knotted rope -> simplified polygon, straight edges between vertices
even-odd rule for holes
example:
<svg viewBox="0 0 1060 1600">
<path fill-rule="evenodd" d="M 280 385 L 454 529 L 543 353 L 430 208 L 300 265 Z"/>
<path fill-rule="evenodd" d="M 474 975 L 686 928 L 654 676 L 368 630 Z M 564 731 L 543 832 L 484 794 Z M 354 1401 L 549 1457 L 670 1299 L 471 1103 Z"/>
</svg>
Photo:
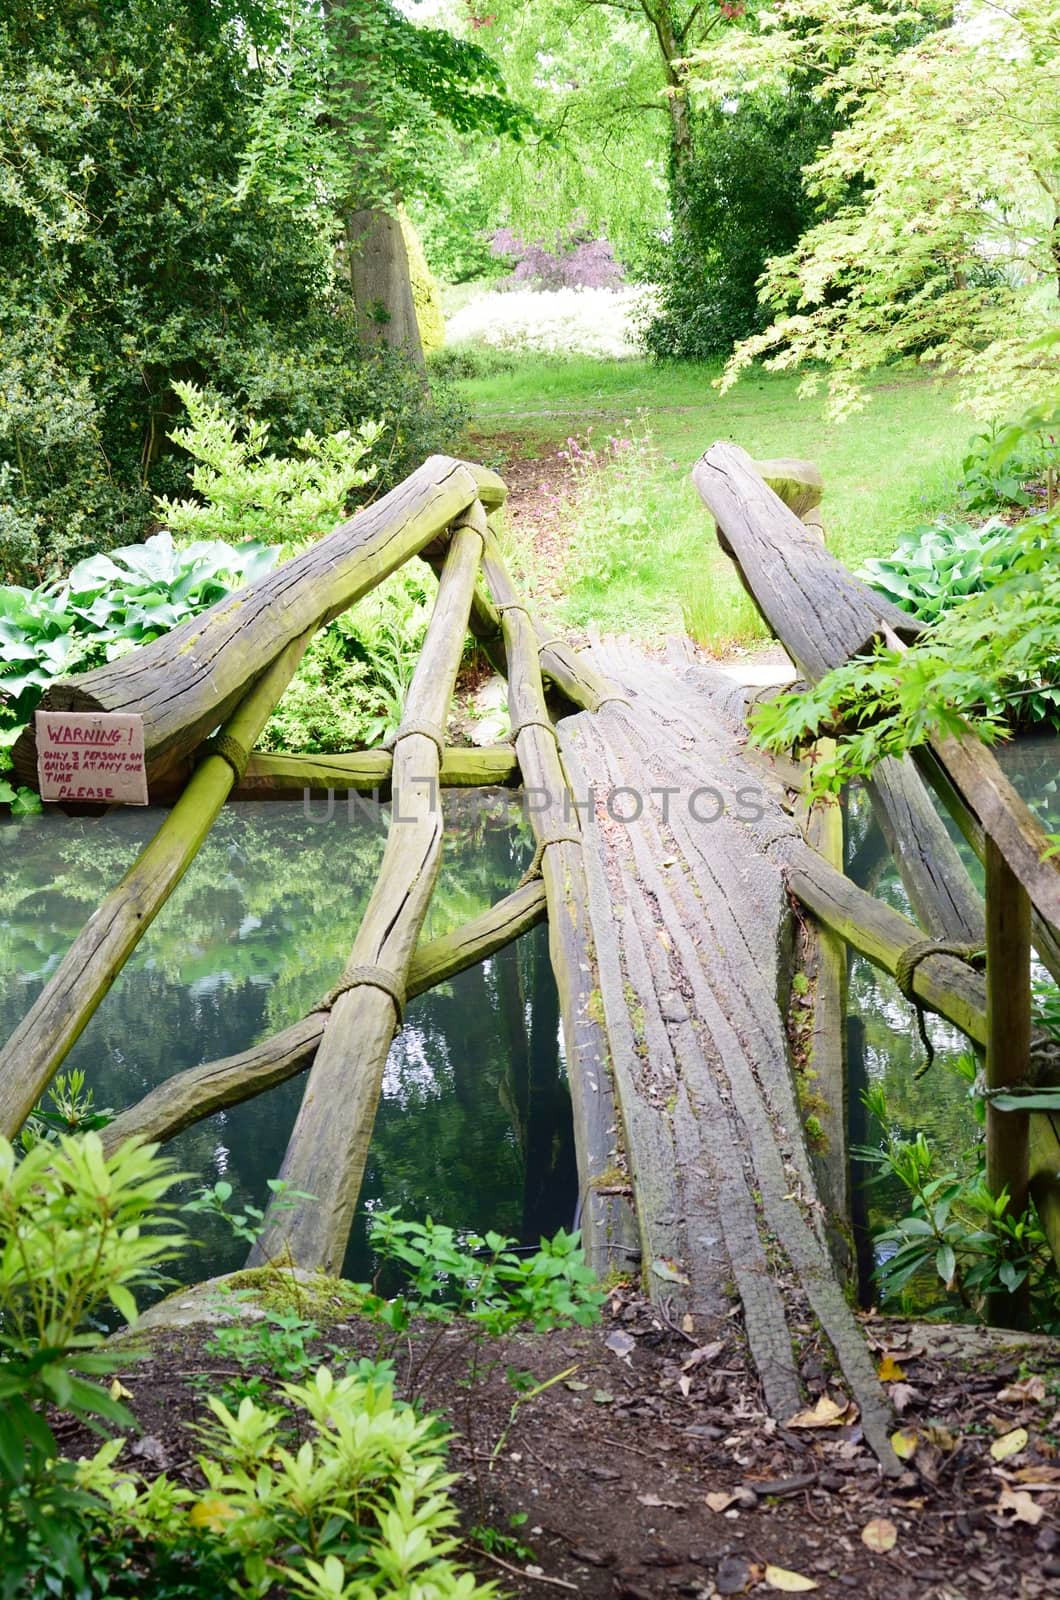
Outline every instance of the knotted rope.
<svg viewBox="0 0 1060 1600">
<path fill-rule="evenodd" d="M 229 734 L 220 732 L 207 742 L 204 748 L 204 759 L 209 756 L 217 756 L 224 760 L 232 769 L 237 783 L 241 781 L 245 773 L 251 755 L 240 742 Z"/>
<path fill-rule="evenodd" d="M 365 964 L 355 967 L 343 975 L 323 999 L 312 1009 L 316 1012 L 330 1012 L 334 1004 L 341 995 L 361 986 L 369 986 L 380 990 L 389 996 L 394 1003 L 399 1027 L 403 1024 L 406 993 L 404 982 L 399 975 L 381 966 Z"/>
<path fill-rule="evenodd" d="M 445 752 L 445 732 L 439 725 L 428 721 L 409 720 L 403 721 L 396 731 L 384 743 L 384 749 L 392 750 L 400 740 L 410 735 L 419 735 L 429 739 L 436 745 L 440 765 L 444 762 Z"/>
<path fill-rule="evenodd" d="M 537 727 L 549 733 L 558 744 L 558 734 L 554 725 L 549 720 L 530 717 L 521 721 L 513 727 L 509 736 L 512 743 L 516 741 L 519 735 L 527 729 Z"/>
<path fill-rule="evenodd" d="M 918 1080 L 929 1070 L 934 1061 L 935 1051 L 927 1032 L 923 1003 L 915 993 L 913 987 L 917 966 L 931 955 L 943 954 L 955 957 L 974 967 L 983 965 L 986 955 L 985 948 L 979 945 L 936 939 L 921 939 L 910 943 L 899 955 L 895 968 L 895 981 L 901 993 L 915 1008 L 919 1035 L 926 1052 L 925 1064 L 913 1075 Z"/>
<path fill-rule="evenodd" d="M 542 837 L 537 843 L 531 863 L 520 880 L 518 887 L 522 887 L 540 876 L 545 852 L 553 845 L 565 842 L 582 845 L 583 841 L 581 833 L 573 830 L 558 830 Z"/>
</svg>

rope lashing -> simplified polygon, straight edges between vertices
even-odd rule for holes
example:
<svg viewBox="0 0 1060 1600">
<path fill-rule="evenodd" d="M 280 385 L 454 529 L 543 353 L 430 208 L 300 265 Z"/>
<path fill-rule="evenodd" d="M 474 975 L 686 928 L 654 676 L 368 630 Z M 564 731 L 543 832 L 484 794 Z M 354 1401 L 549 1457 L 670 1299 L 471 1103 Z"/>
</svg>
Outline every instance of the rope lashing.
<svg viewBox="0 0 1060 1600">
<path fill-rule="evenodd" d="M 513 727 L 509 736 L 513 745 L 523 731 L 536 727 L 548 732 L 558 744 L 559 740 L 557 731 L 554 725 L 549 720 L 530 717 L 523 720 Z"/>
<path fill-rule="evenodd" d="M 404 983 L 399 975 L 385 968 L 375 965 L 364 964 L 356 966 L 342 976 L 338 982 L 313 1009 L 318 1012 L 330 1012 L 334 1004 L 341 995 L 362 986 L 373 987 L 388 995 L 394 1003 L 399 1027 L 403 1024 L 406 995 Z"/>
<path fill-rule="evenodd" d="M 204 748 L 204 756 L 218 756 L 228 764 L 234 773 L 236 782 L 240 782 L 244 776 L 251 755 L 240 742 L 230 735 L 220 732 L 208 741 Z"/>
<path fill-rule="evenodd" d="M 545 852 L 553 845 L 566 842 L 581 846 L 584 842 L 581 833 L 570 830 L 558 830 L 542 837 L 537 843 L 531 863 L 520 880 L 518 887 L 522 888 L 541 875 L 541 870 Z"/>
<path fill-rule="evenodd" d="M 409 720 L 402 722 L 396 731 L 384 743 L 384 749 L 392 750 L 400 740 L 410 735 L 419 735 L 430 739 L 437 747 L 439 763 L 443 763 L 445 755 L 445 732 L 439 725 L 428 721 Z"/>
<path fill-rule="evenodd" d="M 566 646 L 568 641 L 558 636 L 551 636 L 538 643 L 537 649 L 539 655 L 548 649 L 558 646 Z"/>
<path fill-rule="evenodd" d="M 503 601 L 495 604 L 495 609 L 501 618 L 509 611 L 517 611 L 522 613 L 530 620 L 531 614 L 527 606 L 523 603 L 519 601 Z"/>
<path fill-rule="evenodd" d="M 927 1033 L 923 1004 L 913 988 L 916 970 L 921 961 L 933 955 L 950 955 L 973 966 L 980 966 L 985 962 L 986 952 L 983 946 L 946 940 L 922 939 L 910 943 L 899 955 L 895 968 L 895 980 L 901 994 L 915 1007 L 919 1036 L 926 1053 L 925 1063 L 914 1075 L 918 1080 L 931 1068 L 936 1052 Z"/>
<path fill-rule="evenodd" d="M 607 694 L 599 699 L 593 709 L 597 713 L 605 704 L 614 703 L 629 706 L 631 703 L 627 696 L 619 694 Z"/>
</svg>

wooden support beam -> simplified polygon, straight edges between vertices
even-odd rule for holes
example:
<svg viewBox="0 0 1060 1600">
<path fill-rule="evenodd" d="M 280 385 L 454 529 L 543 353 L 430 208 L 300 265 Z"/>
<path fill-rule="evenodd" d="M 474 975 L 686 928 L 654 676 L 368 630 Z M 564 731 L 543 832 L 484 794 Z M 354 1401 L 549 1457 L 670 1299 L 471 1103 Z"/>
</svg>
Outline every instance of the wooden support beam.
<svg viewBox="0 0 1060 1600">
<path fill-rule="evenodd" d="M 529 613 L 519 600 L 492 533 L 486 543 L 484 570 L 491 598 L 502 619 L 509 683 L 509 710 L 547 897 L 551 961 L 558 988 L 579 1173 L 581 1223 L 588 1260 L 603 1273 L 614 1260 L 623 1265 L 632 1230 L 627 1204 L 621 1196 L 600 1192 L 608 1173 L 615 1170 L 617 1123 L 607 1034 L 594 999 L 594 956 L 579 815 L 559 753 L 558 737 L 548 716 L 539 661 L 539 639 Z"/>
<path fill-rule="evenodd" d="M 887 621 L 901 637 L 915 638 L 921 629 L 909 616 L 859 582 L 825 548 L 764 481 L 746 451 L 722 441 L 712 446 L 693 468 L 692 479 L 717 524 L 720 546 L 732 557 L 758 609 L 804 675 L 812 681 L 871 645 Z"/>
<path fill-rule="evenodd" d="M 822 924 L 808 921 L 802 935 L 804 970 L 809 983 L 808 999 L 813 1017 L 809 1059 L 803 1069 L 813 1075 L 806 1081 L 821 1130 L 820 1147 L 811 1146 L 811 1156 L 821 1198 L 829 1214 L 828 1241 L 839 1270 L 849 1280 L 855 1271 L 850 1234 L 851 1202 L 848 1114 L 847 1012 L 848 1006 L 848 958 L 845 940 Z M 809 844 L 837 871 L 842 872 L 844 859 L 843 811 L 838 801 L 818 801 L 808 808 L 802 806 L 795 812 Z"/>
<path fill-rule="evenodd" d="M 390 750 L 375 749 L 345 754 L 279 755 L 252 753 L 245 775 L 229 797 L 233 800 L 289 799 L 300 798 L 306 790 L 318 791 L 377 793 L 381 800 L 390 797 L 393 756 Z M 441 789 L 497 786 L 514 787 L 521 781 L 515 749 L 510 743 L 471 748 L 446 746 L 438 779 Z"/>
<path fill-rule="evenodd" d="M 0 1132 L 10 1138 L 17 1131 L 95 1012 L 148 927 L 181 880 L 235 784 L 236 772 L 225 756 L 207 753 L 157 832 L 116 887 L 93 914 L 19 1027 L 0 1053 Z M 245 751 L 253 746 L 297 667 L 314 630 L 310 629 L 290 643 L 257 680 L 225 724 L 223 733 Z"/>
<path fill-rule="evenodd" d="M 183 764 L 203 739 L 227 717 L 251 683 L 292 639 L 331 620 L 429 543 L 479 498 L 495 507 L 507 493 L 501 480 L 486 469 L 436 455 L 388 494 L 272 572 L 128 656 L 47 688 L 41 703 L 44 710 L 135 712 L 143 717 L 149 783 L 183 772 Z M 31 722 L 14 747 L 13 759 L 18 782 L 37 788 L 35 728 Z"/>
<path fill-rule="evenodd" d="M 393 760 L 394 807 L 382 865 L 334 999 L 279 1175 L 287 1185 L 315 1198 L 288 1210 L 270 1204 L 262 1234 L 248 1257 L 250 1266 L 281 1259 L 301 1268 L 340 1272 L 359 1195 L 389 1047 L 401 1018 L 401 995 L 407 988 L 408 970 L 430 902 L 441 861 L 443 828 L 438 786 L 445 723 L 461 657 L 485 528 L 485 514 L 477 504 L 459 522 L 450 544 L 425 642 L 409 690 Z"/>
<path fill-rule="evenodd" d="M 716 520 L 719 542 L 734 561 L 748 593 L 789 654 L 811 682 L 871 646 L 884 630 L 914 638 L 920 625 L 867 587 L 831 555 L 782 500 L 778 490 L 796 505 L 804 503 L 780 474 L 771 488 L 760 475 L 761 467 L 772 469 L 777 463 L 757 464 L 735 445 L 718 443 L 692 469 L 696 487 Z M 982 902 L 911 761 L 904 759 L 882 761 L 867 784 L 874 811 L 893 850 L 902 880 L 918 918 L 933 936 L 966 942 L 982 940 Z"/>
<path fill-rule="evenodd" d="M 915 763 L 937 795 L 979 861 L 985 862 L 985 834 L 978 819 L 955 786 L 948 773 L 930 747 L 922 746 L 913 753 Z M 1049 926 L 1032 905 L 1032 940 L 1036 954 L 1056 982 L 1060 984 L 1060 932 Z"/>
<path fill-rule="evenodd" d="M 985 1071 L 987 1090 L 1025 1087 L 1030 1076 L 1031 1026 L 1031 925 L 1029 897 L 996 841 L 986 834 L 987 1041 Z M 1007 1215 L 1021 1217 L 1028 1205 L 1029 1163 L 1029 1116 L 1026 1112 L 997 1110 L 988 1098 L 986 1112 L 986 1172 L 988 1188 L 995 1199 L 1008 1190 Z M 1014 1293 L 991 1298 L 991 1320 L 1010 1325 L 1023 1324 L 1029 1311 L 1025 1284 Z"/>
<path fill-rule="evenodd" d="M 101 1140 L 108 1154 L 131 1136 L 162 1143 L 213 1113 L 257 1096 L 311 1066 L 325 1029 L 328 1013 L 316 1010 L 289 1027 L 237 1055 L 198 1065 L 167 1079 L 100 1131 Z M 546 919 L 545 886 L 537 879 L 519 889 L 451 933 L 419 946 L 410 964 L 406 994 L 411 999 L 483 961 Z"/>
<path fill-rule="evenodd" d="M 855 886 L 807 845 L 794 845 L 788 840 L 779 840 L 775 848 L 791 890 L 808 910 L 879 968 L 894 976 L 900 954 L 923 937 L 921 930 L 901 914 Z M 989 1038 L 985 977 L 952 955 L 933 954 L 918 962 L 913 975 L 913 991 L 923 1005 L 947 1019 L 977 1045 L 986 1049 Z M 1051 1115 L 1032 1113 L 1030 1117 L 1029 1187 L 1054 1257 L 1060 1264 L 1060 1136 Z"/>
</svg>

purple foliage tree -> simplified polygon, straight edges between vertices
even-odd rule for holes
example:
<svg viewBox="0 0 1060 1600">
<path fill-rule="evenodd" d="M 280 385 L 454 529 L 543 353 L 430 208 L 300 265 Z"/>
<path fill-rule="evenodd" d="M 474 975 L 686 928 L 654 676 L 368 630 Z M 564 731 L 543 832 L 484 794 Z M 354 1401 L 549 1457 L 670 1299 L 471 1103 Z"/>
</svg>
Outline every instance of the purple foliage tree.
<svg viewBox="0 0 1060 1600">
<path fill-rule="evenodd" d="M 610 242 L 604 237 L 594 236 L 583 220 L 576 219 L 565 229 L 556 230 L 555 248 L 550 250 L 543 242 L 526 241 L 511 228 L 498 229 L 492 236 L 490 249 L 495 258 L 510 260 L 514 264 L 510 282 L 542 289 L 555 289 L 577 287 L 605 288 L 616 287 L 624 282 L 623 270 L 615 258 Z"/>
</svg>

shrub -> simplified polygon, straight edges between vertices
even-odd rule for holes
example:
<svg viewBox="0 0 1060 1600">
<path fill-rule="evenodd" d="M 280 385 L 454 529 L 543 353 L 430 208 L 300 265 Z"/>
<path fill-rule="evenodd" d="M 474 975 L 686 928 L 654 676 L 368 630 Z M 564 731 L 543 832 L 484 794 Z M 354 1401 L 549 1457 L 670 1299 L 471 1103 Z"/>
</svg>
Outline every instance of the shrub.
<svg viewBox="0 0 1060 1600">
<path fill-rule="evenodd" d="M 858 575 L 901 608 L 929 624 L 969 595 L 980 593 L 1002 580 L 1019 556 L 1024 542 L 1019 532 L 997 517 L 980 526 L 940 519 L 904 536 L 890 557 L 866 560 Z"/>
<path fill-rule="evenodd" d="M 271 543 L 299 544 L 328 532 L 346 517 L 352 492 L 377 477 L 377 466 L 364 460 L 379 443 L 383 429 L 375 420 L 319 438 L 310 430 L 292 443 L 292 453 L 281 457 L 266 453 L 269 425 L 254 419 L 243 429 L 227 407 L 192 384 L 174 383 L 174 391 L 187 412 L 187 424 L 172 429 L 169 437 L 192 457 L 190 480 L 198 500 L 158 498 L 156 513 L 175 534 L 204 538 L 262 538 Z"/>
<path fill-rule="evenodd" d="M 130 1324 L 138 1314 L 133 1289 L 157 1281 L 159 1265 L 179 1252 L 185 1241 L 162 1199 L 177 1177 L 152 1146 L 130 1141 L 105 1159 L 97 1133 L 34 1142 L 22 1156 L 0 1137 L 0 1594 L 14 1596 L 30 1592 L 22 1585 L 44 1569 L 59 1580 L 45 1583 L 46 1592 L 61 1593 L 66 1582 L 83 1592 L 86 1571 L 78 1528 L 85 1508 L 72 1464 L 57 1459 L 56 1443 L 44 1411 L 51 1404 L 97 1428 L 103 1421 L 128 1425 L 132 1419 L 110 1392 L 93 1380 L 119 1366 L 121 1357 L 99 1331 L 99 1313 L 112 1306 Z"/>
<path fill-rule="evenodd" d="M 435 1416 L 419 1417 L 411 1407 L 395 1400 L 388 1372 L 367 1362 L 338 1380 L 323 1366 L 306 1383 L 282 1385 L 283 1403 L 263 1406 L 246 1397 L 235 1413 L 214 1397 L 207 1401 L 213 1420 L 199 1430 L 204 1447 L 197 1459 L 207 1487 L 194 1493 L 160 1476 L 148 1488 L 114 1466 L 122 1441 L 114 1441 L 78 1468 L 78 1484 L 103 1500 L 111 1567 L 118 1552 L 140 1569 L 140 1581 L 157 1599 L 206 1589 L 159 1588 L 158 1577 L 212 1577 L 214 1593 L 224 1588 L 246 1600 L 263 1600 L 281 1585 L 315 1600 L 367 1600 L 374 1595 L 420 1600 L 486 1600 L 497 1591 L 454 1565 L 456 1513 L 449 1494 L 454 1479 L 445 1468 L 446 1435 Z M 108 1593 L 143 1593 L 143 1589 L 108 1588 Z"/>
<path fill-rule="evenodd" d="M 832 126 L 825 110 L 803 94 L 782 97 L 746 95 L 738 105 L 717 106 L 697 117 L 695 159 L 674 195 L 679 214 L 668 237 L 649 243 L 641 271 L 658 286 L 658 297 L 645 308 L 640 327 L 644 346 L 654 358 L 709 360 L 728 353 L 734 342 L 761 330 L 771 319 L 758 300 L 758 281 L 769 258 L 792 247 L 815 214 L 802 181 L 802 170 Z"/>
<path fill-rule="evenodd" d="M 235 546 L 219 541 L 197 541 L 181 549 L 165 531 L 140 544 L 92 556 L 75 565 L 68 577 L 31 590 L 14 586 L 0 588 L 0 727 L 4 743 L 28 720 L 50 681 L 119 657 L 135 645 L 151 641 L 241 586 L 273 569 L 280 550 L 254 541 Z"/>
</svg>

